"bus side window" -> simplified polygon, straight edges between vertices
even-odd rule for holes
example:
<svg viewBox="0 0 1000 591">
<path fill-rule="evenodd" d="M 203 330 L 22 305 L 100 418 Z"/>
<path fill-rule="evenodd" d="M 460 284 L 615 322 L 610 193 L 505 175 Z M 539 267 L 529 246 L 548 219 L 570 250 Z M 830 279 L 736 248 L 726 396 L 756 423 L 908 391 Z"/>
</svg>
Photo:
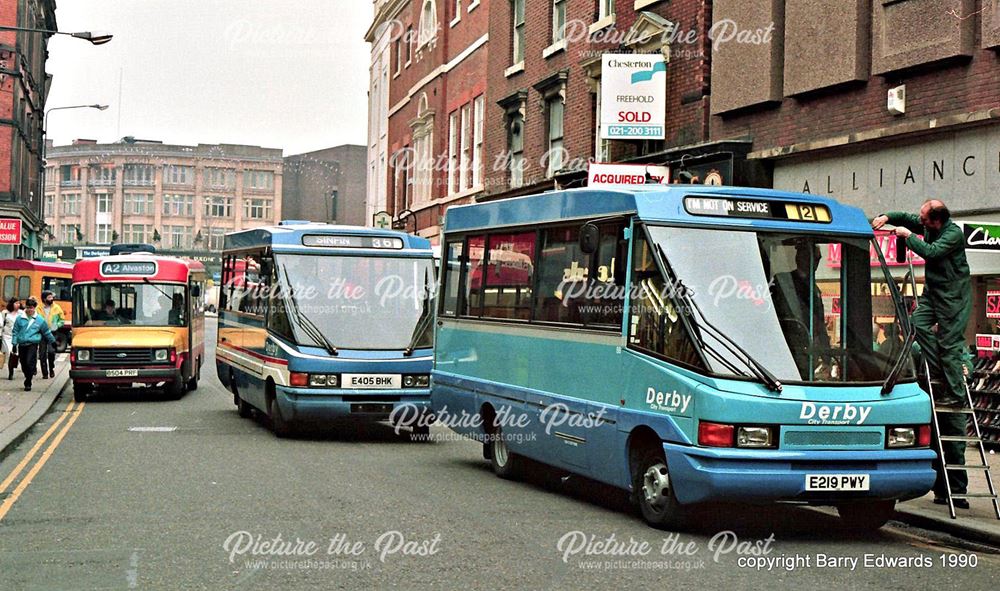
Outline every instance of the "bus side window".
<svg viewBox="0 0 1000 591">
<path fill-rule="evenodd" d="M 537 233 L 533 231 L 514 234 L 490 234 L 489 239 L 488 258 L 484 269 L 485 283 L 483 317 L 506 319 L 530 320 L 534 279 L 534 268 Z"/>
<path fill-rule="evenodd" d="M 461 280 L 460 292 L 462 296 L 460 304 L 460 315 L 465 316 L 472 316 L 477 317 L 481 315 L 482 290 L 483 278 L 483 262 L 485 251 L 485 235 L 470 236 L 467 241 L 467 252 L 464 265 L 464 269 Z"/>
<path fill-rule="evenodd" d="M 291 342 L 295 342 L 295 337 L 289 320 L 285 299 L 284 288 L 276 288 L 273 297 L 268 298 L 270 301 L 267 310 L 267 326 L 268 330 L 286 339 Z M 273 264 L 269 264 L 270 270 L 269 284 L 273 286 L 280 286 L 277 275 L 277 265 Z"/>
<path fill-rule="evenodd" d="M 26 276 L 18 277 L 18 298 L 22 300 L 26 299 L 31 296 L 31 282 L 30 277 Z"/>
<path fill-rule="evenodd" d="M 582 325 L 581 309 L 586 305 L 585 297 L 590 271 L 590 256 L 580 250 L 578 241 L 579 233 L 579 223 L 569 227 L 550 228 L 543 231 L 542 240 L 538 261 L 538 291 L 535 307 L 534 317 L 535 321 L 565 323 Z"/>
<path fill-rule="evenodd" d="M 8 301 L 15 296 L 15 277 L 11 275 L 7 275 L 3 277 L 3 284 L 2 293 L 4 302 Z"/>
<path fill-rule="evenodd" d="M 632 280 L 632 289 L 635 294 L 630 304 L 629 333 L 628 341 L 630 346 L 647 351 L 664 358 L 699 368 L 705 367 L 682 319 L 683 311 L 676 303 L 644 237 L 638 233 L 634 241 Z"/>
<path fill-rule="evenodd" d="M 459 284 L 463 254 L 463 243 L 459 241 L 447 242 L 445 250 L 445 259 L 443 263 L 444 283 L 444 293 L 442 299 L 441 315 L 455 316 L 458 310 L 458 304 L 460 289 Z"/>
</svg>

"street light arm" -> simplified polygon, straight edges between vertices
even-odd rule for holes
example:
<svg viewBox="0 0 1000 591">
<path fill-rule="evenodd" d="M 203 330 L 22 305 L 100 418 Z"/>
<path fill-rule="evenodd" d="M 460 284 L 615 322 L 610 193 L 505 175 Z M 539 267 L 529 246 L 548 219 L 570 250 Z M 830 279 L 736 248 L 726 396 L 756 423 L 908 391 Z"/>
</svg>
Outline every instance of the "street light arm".
<svg viewBox="0 0 1000 591">
<path fill-rule="evenodd" d="M 106 33 L 82 32 L 64 32 L 53 30 L 18 27 L 0 26 L 0 31 L 12 31 L 42 33 L 52 35 L 64 35 L 86 40 L 95 45 L 102 45 L 112 40 L 113 35 Z"/>
</svg>

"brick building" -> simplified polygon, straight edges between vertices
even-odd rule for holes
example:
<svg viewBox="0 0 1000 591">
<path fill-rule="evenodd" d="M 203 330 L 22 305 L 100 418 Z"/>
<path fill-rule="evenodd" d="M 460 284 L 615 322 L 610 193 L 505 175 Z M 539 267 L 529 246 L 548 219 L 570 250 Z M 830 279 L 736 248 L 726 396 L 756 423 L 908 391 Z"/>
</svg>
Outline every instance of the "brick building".
<svg viewBox="0 0 1000 591">
<path fill-rule="evenodd" d="M 661 164 L 683 159 L 687 163 L 708 139 L 708 78 L 710 58 L 704 34 L 711 19 L 710 2 L 699 0 L 623 0 L 530 2 L 517 0 L 495 4 L 490 16 L 490 66 L 488 70 L 487 151 L 495 158 L 487 175 L 487 195 L 490 199 L 584 184 L 588 162 L 640 162 Z M 662 54 L 667 63 L 665 140 L 603 140 L 598 136 L 600 103 L 602 55 L 606 53 Z M 683 46 L 673 43 L 675 37 L 695 31 L 699 40 Z"/>
<path fill-rule="evenodd" d="M 285 219 L 302 219 L 359 226 L 370 225 L 372 219 L 366 212 L 366 165 L 367 151 L 364 145 L 343 145 L 336 147 L 285 157 L 282 178 L 282 214 Z"/>
<path fill-rule="evenodd" d="M 712 67 L 712 99 L 711 138 L 752 141 L 749 162 L 759 162 L 773 177 L 774 188 L 830 195 L 861 208 L 872 216 L 888 210 L 916 211 L 927 198 L 942 198 L 961 221 L 1000 223 L 1000 0 L 908 0 L 904 2 L 817 2 L 802 0 L 715 0 L 713 18 L 716 23 L 728 20 L 750 32 L 772 30 L 768 43 L 720 43 Z M 975 280 L 978 332 L 997 332 L 996 321 L 985 319 L 985 289 L 1000 289 L 1000 257 L 995 253 L 970 251 L 969 258 Z M 889 110 L 888 92 L 901 87 L 906 101 L 902 109 Z"/>
<path fill-rule="evenodd" d="M 388 148 L 386 208 L 399 227 L 436 239 L 445 209 L 451 204 L 467 202 L 484 190 L 484 126 L 488 28 L 490 0 L 392 0 L 376 4 L 376 16 L 371 30 L 380 30 L 388 36 L 389 70 L 387 125 L 387 144 Z"/>
<path fill-rule="evenodd" d="M 33 32 L 0 31 L 0 217 L 20 219 L 22 224 L 21 245 L 0 245 L 0 258 L 32 258 L 39 253 L 40 235 L 43 228 L 41 186 L 44 110 L 51 78 L 45 70 L 49 34 Z M 56 30 L 55 5 L 54 0 L 4 0 L 0 5 L 0 26 L 52 30 Z"/>
<path fill-rule="evenodd" d="M 190 252 L 217 253 L 222 250 L 224 233 L 276 223 L 282 218 L 282 150 L 230 144 L 183 146 L 126 138 L 119 143 L 101 144 L 87 140 L 76 140 L 71 146 L 48 146 L 45 192 L 44 216 L 53 236 L 53 245 L 45 249 L 58 252 L 60 246 L 107 245 L 114 243 L 152 243 L 165 252 Z M 79 253 L 80 247 L 66 250 Z"/>
</svg>

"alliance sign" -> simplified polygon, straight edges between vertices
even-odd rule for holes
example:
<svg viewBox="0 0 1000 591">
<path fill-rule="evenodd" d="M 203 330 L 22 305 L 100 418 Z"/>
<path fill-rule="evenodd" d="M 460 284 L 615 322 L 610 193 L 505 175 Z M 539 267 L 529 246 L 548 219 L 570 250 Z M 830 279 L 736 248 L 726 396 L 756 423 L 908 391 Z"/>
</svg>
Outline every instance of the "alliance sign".
<svg viewBox="0 0 1000 591">
<path fill-rule="evenodd" d="M 603 54 L 602 59 L 601 84 L 601 109 L 600 132 L 602 139 L 665 139 L 666 91 L 666 63 L 662 54 Z"/>
</svg>

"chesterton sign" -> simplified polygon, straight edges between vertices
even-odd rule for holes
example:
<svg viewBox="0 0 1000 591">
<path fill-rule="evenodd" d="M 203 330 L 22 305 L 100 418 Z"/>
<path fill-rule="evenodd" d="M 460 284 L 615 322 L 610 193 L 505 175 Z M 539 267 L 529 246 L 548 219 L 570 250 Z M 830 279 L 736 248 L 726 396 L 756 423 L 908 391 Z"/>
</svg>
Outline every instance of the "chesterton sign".
<svg viewBox="0 0 1000 591">
<path fill-rule="evenodd" d="M 588 187 L 595 187 L 629 185 L 670 184 L 670 167 L 653 165 L 590 163 L 588 170 Z"/>
<path fill-rule="evenodd" d="M 606 139 L 665 139 L 666 93 L 666 63 L 662 54 L 603 54 L 602 59 L 601 86 L 601 138 Z"/>
<path fill-rule="evenodd" d="M 22 241 L 22 220 L 15 218 L 0 218 L 0 244 L 11 245 L 19 245 Z"/>
</svg>

